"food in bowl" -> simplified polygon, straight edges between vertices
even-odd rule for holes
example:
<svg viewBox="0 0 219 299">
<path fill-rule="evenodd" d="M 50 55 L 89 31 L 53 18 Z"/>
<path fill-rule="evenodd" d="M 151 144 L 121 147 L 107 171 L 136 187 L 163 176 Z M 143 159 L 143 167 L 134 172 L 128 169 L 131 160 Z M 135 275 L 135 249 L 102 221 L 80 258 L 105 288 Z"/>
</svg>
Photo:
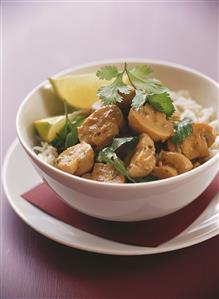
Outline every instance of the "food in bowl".
<svg viewBox="0 0 219 299">
<path fill-rule="evenodd" d="M 191 98 L 188 92 L 182 91 L 173 92 L 156 79 L 152 78 L 152 69 L 146 65 L 140 64 L 130 69 L 126 63 L 121 71 L 115 66 L 103 66 L 97 71 L 98 83 L 93 79 L 92 83 L 97 90 L 97 95 L 100 101 L 99 103 L 93 103 L 96 98 L 90 88 L 85 94 L 86 86 L 83 82 L 83 91 L 88 99 L 90 90 L 91 96 L 88 102 L 88 107 L 84 104 L 79 105 L 77 96 L 72 94 L 75 89 L 73 84 L 78 84 L 75 77 L 67 78 L 67 90 L 65 78 L 51 79 L 54 91 L 64 102 L 65 114 L 41 119 L 34 122 L 39 144 L 33 148 L 38 157 L 67 173 L 90 180 L 112 183 L 133 183 L 146 182 L 173 177 L 189 171 L 204 163 L 219 150 L 218 136 L 219 132 L 219 120 L 215 119 L 213 107 L 204 108 Z M 75 106 L 73 112 L 68 112 L 70 105 Z M 68 94 L 63 93 L 63 81 Z"/>
<path fill-rule="evenodd" d="M 111 84 L 111 81 L 95 79 L 97 70 L 106 65 L 115 65 L 119 70 L 124 67 L 120 60 L 96 62 L 85 65 L 81 65 L 53 76 L 53 84 L 56 88 L 55 94 L 48 80 L 41 83 L 30 92 L 24 100 L 19 109 L 16 122 L 17 132 L 20 142 L 41 178 L 58 194 L 63 201 L 81 212 L 94 217 L 115 221 L 137 221 L 161 217 L 177 211 L 190 203 L 202 193 L 210 184 L 218 171 L 218 160 L 219 156 L 217 144 L 214 142 L 215 154 L 211 157 L 212 145 L 209 149 L 211 158 L 200 166 L 179 175 L 161 180 L 149 181 L 144 182 L 143 178 L 134 180 L 139 183 L 131 183 L 125 178 L 126 183 L 102 182 L 90 178 L 91 174 L 97 178 L 103 176 L 99 164 L 85 175 L 74 175 L 63 171 L 46 162 L 54 163 L 59 153 L 57 143 L 55 148 L 53 144 L 53 138 L 59 133 L 66 121 L 66 117 L 63 112 L 63 98 L 68 104 L 68 117 L 71 122 L 83 121 L 83 117 L 87 118 L 86 113 L 90 116 L 89 106 L 96 110 L 101 107 L 95 95 L 98 89 L 102 86 Z M 218 120 L 218 83 L 205 75 L 186 67 L 167 62 L 137 59 L 138 60 L 128 60 L 128 69 L 143 64 L 150 65 L 153 69 L 153 76 L 161 81 L 164 85 L 169 87 L 171 98 L 174 104 L 176 111 L 180 110 L 181 118 L 188 117 L 194 122 L 206 122 L 217 127 Z M 33 125 L 39 119 L 38 127 L 41 127 L 41 134 L 46 143 L 42 149 Z M 104 164 L 104 171 L 108 168 L 108 173 L 116 171 L 114 167 L 109 167 L 109 163 L 99 162 Z M 40 145 L 41 156 L 37 155 L 33 150 L 35 145 Z M 120 147 L 116 152 L 117 156 L 122 157 L 124 148 Z M 132 150 L 134 141 L 123 145 Z M 189 90 L 191 96 L 181 92 L 179 90 Z M 127 119 L 127 112 L 121 107 L 125 119 Z M 124 73 L 124 84 L 129 85 L 127 79 Z M 60 148 L 64 145 L 63 138 L 59 144 Z M 129 156 L 123 162 L 126 167 Z M 66 84 L 67 79 L 75 84 Z M 71 105 L 79 108 L 72 111 Z M 70 134 L 66 142 L 73 139 Z M 95 93 L 90 92 L 91 87 L 95 89 Z M 191 97 L 198 101 L 191 103 Z M 89 104 L 85 95 L 89 94 Z M 87 100 L 82 105 L 82 98 Z M 76 112 L 80 115 L 76 118 Z M 66 132 L 70 133 L 69 127 Z M 128 137 L 124 132 L 124 137 Z M 124 180 L 124 175 L 120 178 Z M 54 156 L 53 148 L 56 153 Z"/>
</svg>

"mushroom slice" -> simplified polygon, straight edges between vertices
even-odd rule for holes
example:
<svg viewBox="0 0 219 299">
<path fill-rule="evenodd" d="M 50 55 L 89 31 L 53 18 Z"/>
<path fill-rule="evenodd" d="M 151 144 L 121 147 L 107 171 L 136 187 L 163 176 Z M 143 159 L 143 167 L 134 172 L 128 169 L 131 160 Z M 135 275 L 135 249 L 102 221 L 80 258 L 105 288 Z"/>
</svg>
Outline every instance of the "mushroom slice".
<svg viewBox="0 0 219 299">
<path fill-rule="evenodd" d="M 96 149 L 98 150 L 101 149 L 112 142 L 113 137 L 119 133 L 119 129 L 123 126 L 123 115 L 120 109 L 115 105 L 108 105 L 102 107 L 91 114 L 83 123 L 78 129 L 78 135 L 80 142 L 84 141 L 84 142 L 88 143 Z"/>
<path fill-rule="evenodd" d="M 94 152 L 92 148 L 89 144 L 83 142 L 83 143 L 78 144 L 68 148 L 59 155 L 56 161 L 57 167 L 62 170 L 71 174 L 79 175 L 79 176 L 84 174 L 88 172 L 92 169 L 94 162 Z"/>
<path fill-rule="evenodd" d="M 208 148 L 213 144 L 216 139 L 216 133 L 214 130 L 214 128 L 209 125 L 205 123 L 194 123 L 192 126 L 192 133 L 180 144 L 176 146 L 171 143 L 173 142 L 168 142 L 168 149 L 173 151 L 177 151 L 182 153 L 188 158 L 191 160 L 204 157 L 208 157 L 209 156 L 209 152 Z"/>
<path fill-rule="evenodd" d="M 156 177 L 160 179 L 163 179 L 175 176 L 179 175 L 178 174 L 176 169 L 172 167 L 167 165 L 162 165 L 164 166 L 158 166 L 154 167 L 154 170 L 153 168 L 152 174 Z"/>
<path fill-rule="evenodd" d="M 91 176 L 91 179 L 102 182 L 117 183 L 125 183 L 125 177 L 118 172 L 113 166 L 109 164 L 99 163 L 95 163 Z"/>
<path fill-rule="evenodd" d="M 186 172 L 192 169 L 193 167 L 193 165 L 189 159 L 182 154 L 174 152 L 162 151 L 160 154 L 160 158 L 159 158 L 162 163 L 162 165 L 165 165 L 170 166 L 176 169 L 179 175 L 180 174 Z"/>
<path fill-rule="evenodd" d="M 192 169 L 193 165 L 190 160 L 183 155 L 179 153 L 173 152 L 162 151 L 159 156 L 158 165 L 153 169 L 152 174 L 157 177 L 161 179 L 162 179 L 175 176 L 182 173 L 186 172 Z"/>
<path fill-rule="evenodd" d="M 129 164 L 127 169 L 128 173 L 129 176 L 133 178 L 139 178 L 147 176 L 153 169 L 155 166 L 156 161 L 155 156 L 155 149 L 153 140 L 146 134 L 144 133 L 140 135 L 140 139 L 135 150 L 133 155 L 132 156 Z"/>
<path fill-rule="evenodd" d="M 133 109 L 130 109 L 129 116 L 128 114 L 129 125 L 132 129 L 134 132 L 141 133 L 146 133 L 155 141 L 161 141 L 163 142 L 167 140 L 172 134 L 173 136 L 173 126 L 172 122 L 166 119 L 166 115 L 163 113 L 155 110 L 151 105 L 147 104 L 146 104 L 137 111 Z"/>
</svg>

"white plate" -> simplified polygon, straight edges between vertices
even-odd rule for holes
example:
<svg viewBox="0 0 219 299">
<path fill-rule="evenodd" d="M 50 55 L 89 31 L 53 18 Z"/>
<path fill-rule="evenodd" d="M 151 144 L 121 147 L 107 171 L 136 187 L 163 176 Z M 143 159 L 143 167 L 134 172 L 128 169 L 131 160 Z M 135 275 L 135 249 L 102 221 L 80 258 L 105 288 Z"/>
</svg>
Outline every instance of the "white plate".
<svg viewBox="0 0 219 299">
<path fill-rule="evenodd" d="M 219 233 L 219 192 L 214 198 L 203 213 L 186 230 L 176 237 L 165 243 L 155 248 L 151 248 L 147 247 L 128 245 L 108 240 L 91 234 L 75 228 L 56 219 L 48 215 L 21 198 L 20 195 L 40 183 L 41 179 L 36 172 L 17 140 L 15 140 L 11 146 L 8 152 L 3 165 L 3 186 L 8 199 L 15 212 L 29 225 L 38 232 L 51 239 L 68 246 L 88 251 L 107 254 L 120 255 L 139 255 L 160 253 L 179 249 L 199 243 L 215 236 Z"/>
</svg>

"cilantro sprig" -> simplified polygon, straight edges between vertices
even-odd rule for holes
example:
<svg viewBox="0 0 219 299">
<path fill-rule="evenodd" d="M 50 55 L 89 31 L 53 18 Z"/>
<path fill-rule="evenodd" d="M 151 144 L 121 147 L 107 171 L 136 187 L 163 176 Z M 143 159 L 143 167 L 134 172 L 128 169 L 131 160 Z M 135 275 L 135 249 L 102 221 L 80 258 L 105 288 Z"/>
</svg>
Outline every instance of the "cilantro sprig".
<svg viewBox="0 0 219 299">
<path fill-rule="evenodd" d="M 126 144 L 130 144 L 132 143 L 133 145 L 137 143 L 138 139 L 137 135 L 133 137 L 115 138 L 114 138 L 112 143 L 111 146 L 105 148 L 100 151 L 98 155 L 97 160 L 99 162 L 108 163 L 112 165 L 118 172 L 127 178 L 130 182 L 135 183 L 135 180 L 134 180 L 129 176 L 124 163 L 117 155 L 116 152 L 122 145 Z"/>
<path fill-rule="evenodd" d="M 175 124 L 174 127 L 175 132 L 173 136 L 171 138 L 172 143 L 175 144 L 179 144 L 183 142 L 192 132 L 192 120 L 188 118 L 184 118 L 183 120 Z"/>
<path fill-rule="evenodd" d="M 97 76 L 98 77 L 103 80 L 105 79 L 106 80 L 110 80 L 118 76 L 119 72 L 117 68 L 114 66 L 104 66 L 99 70 L 98 70 L 96 74 Z"/>
<path fill-rule="evenodd" d="M 138 110 L 143 106 L 145 105 L 147 100 L 147 95 L 148 97 L 147 93 L 144 92 L 140 90 L 137 90 L 136 93 L 135 97 L 132 99 L 132 103 L 131 105 L 133 109 Z"/>
<path fill-rule="evenodd" d="M 61 132 L 57 133 L 57 135 L 55 139 L 52 143 L 57 149 L 58 153 L 59 153 L 68 148 L 78 143 L 78 138 L 77 127 L 79 127 L 83 122 L 85 118 L 84 116 L 76 114 L 74 116 L 74 111 L 72 114 L 71 121 L 68 114 L 67 104 L 68 103 L 64 102 L 65 116 L 66 117 L 65 124 Z"/>
<path fill-rule="evenodd" d="M 128 94 L 130 91 L 129 87 L 122 81 L 123 73 L 118 73 L 118 74 L 113 82 L 109 85 L 104 86 L 99 89 L 97 93 L 97 94 L 105 105 L 114 104 L 121 102 L 122 102 L 122 95 L 121 97 L 120 93 Z M 104 78 L 103 75 L 103 71 L 102 73 L 99 73 L 100 78 Z M 108 77 L 106 75 L 105 79 L 106 78 L 110 78 L 109 74 Z"/>
<path fill-rule="evenodd" d="M 100 98 L 104 105 L 114 104 L 118 103 L 122 101 L 121 93 L 126 94 L 130 93 L 130 88 L 124 81 L 124 75 L 126 74 L 131 85 L 136 90 L 136 94 L 132 101 L 132 109 L 138 110 L 148 102 L 152 106 L 158 111 L 165 113 L 167 117 L 170 117 L 175 111 L 173 103 L 171 99 L 169 91 L 167 87 L 163 86 L 160 81 L 149 77 L 152 73 L 152 69 L 146 65 L 138 65 L 129 70 L 128 65 L 125 63 L 122 71 L 120 71 L 114 66 L 105 66 L 101 68 L 97 71 L 96 75 L 101 79 L 110 80 L 114 79 L 112 83 L 108 85 L 102 87 L 98 90 L 97 95 Z"/>
</svg>

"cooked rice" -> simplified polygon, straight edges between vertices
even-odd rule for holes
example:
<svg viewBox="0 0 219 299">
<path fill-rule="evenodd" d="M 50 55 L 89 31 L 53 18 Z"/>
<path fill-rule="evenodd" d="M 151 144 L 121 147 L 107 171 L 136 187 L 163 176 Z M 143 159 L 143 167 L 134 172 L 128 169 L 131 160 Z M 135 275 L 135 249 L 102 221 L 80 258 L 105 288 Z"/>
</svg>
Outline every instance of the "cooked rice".
<svg viewBox="0 0 219 299">
<path fill-rule="evenodd" d="M 215 115 L 213 107 L 210 107 L 206 108 L 197 103 L 194 99 L 192 99 L 188 92 L 189 91 L 181 91 L 177 92 L 172 92 L 171 95 L 174 102 L 174 106 L 176 107 L 176 111 L 180 114 L 181 120 L 185 117 L 191 118 L 193 122 L 203 122 L 210 123 L 213 121 L 216 122 L 216 125 L 219 126 L 219 121 L 217 120 L 215 121 Z"/>
<path fill-rule="evenodd" d="M 41 146 L 35 146 L 33 149 L 36 153 L 40 159 L 54 166 L 55 166 L 55 162 L 58 155 L 56 148 L 46 142 L 41 142 Z"/>
</svg>

